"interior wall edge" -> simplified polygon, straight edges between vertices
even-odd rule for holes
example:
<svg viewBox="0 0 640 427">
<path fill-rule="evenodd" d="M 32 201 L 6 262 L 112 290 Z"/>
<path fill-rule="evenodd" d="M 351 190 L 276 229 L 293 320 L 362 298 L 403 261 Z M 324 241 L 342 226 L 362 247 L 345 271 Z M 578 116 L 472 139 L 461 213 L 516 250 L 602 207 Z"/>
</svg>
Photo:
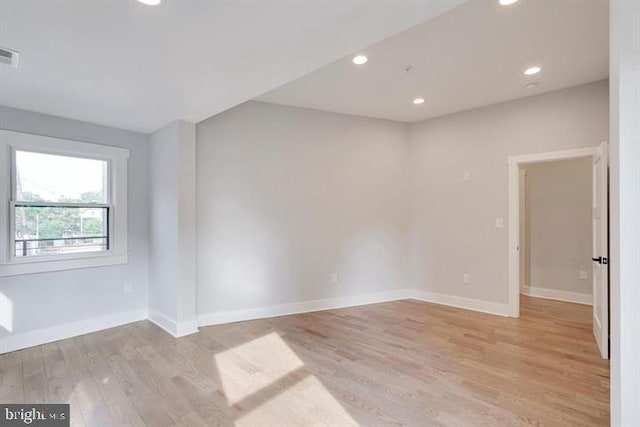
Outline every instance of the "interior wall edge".
<svg viewBox="0 0 640 427">
<path fill-rule="evenodd" d="M 149 308 L 147 320 L 153 323 L 174 337 L 178 338 L 198 332 L 198 322 L 196 318 L 184 320 L 177 322 L 167 316 L 156 310 Z"/>
</svg>

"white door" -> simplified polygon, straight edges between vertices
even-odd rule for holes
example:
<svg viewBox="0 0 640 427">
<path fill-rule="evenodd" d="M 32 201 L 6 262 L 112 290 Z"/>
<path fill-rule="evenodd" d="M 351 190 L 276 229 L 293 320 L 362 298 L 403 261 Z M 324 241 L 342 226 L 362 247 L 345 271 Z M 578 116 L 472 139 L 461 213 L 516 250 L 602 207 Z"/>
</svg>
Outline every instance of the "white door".
<svg viewBox="0 0 640 427">
<path fill-rule="evenodd" d="M 592 262 L 593 268 L 593 332 L 603 358 L 609 358 L 609 339 L 608 288 L 609 278 L 608 267 L 609 263 L 608 254 L 608 144 L 604 141 L 600 147 L 599 153 L 593 160 L 593 254 Z"/>
</svg>

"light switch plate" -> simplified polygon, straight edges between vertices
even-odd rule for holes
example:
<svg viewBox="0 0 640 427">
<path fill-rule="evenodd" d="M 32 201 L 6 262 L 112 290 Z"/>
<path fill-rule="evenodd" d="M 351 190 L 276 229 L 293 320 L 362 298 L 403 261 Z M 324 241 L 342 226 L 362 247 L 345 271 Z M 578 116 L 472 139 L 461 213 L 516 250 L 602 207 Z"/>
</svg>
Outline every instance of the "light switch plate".
<svg viewBox="0 0 640 427">
<path fill-rule="evenodd" d="M 502 218 L 496 218 L 495 225 L 496 228 L 503 228 L 504 226 L 504 219 Z"/>
<path fill-rule="evenodd" d="M 470 181 L 470 172 L 466 171 L 465 171 L 463 175 L 463 180 L 466 181 Z"/>
</svg>

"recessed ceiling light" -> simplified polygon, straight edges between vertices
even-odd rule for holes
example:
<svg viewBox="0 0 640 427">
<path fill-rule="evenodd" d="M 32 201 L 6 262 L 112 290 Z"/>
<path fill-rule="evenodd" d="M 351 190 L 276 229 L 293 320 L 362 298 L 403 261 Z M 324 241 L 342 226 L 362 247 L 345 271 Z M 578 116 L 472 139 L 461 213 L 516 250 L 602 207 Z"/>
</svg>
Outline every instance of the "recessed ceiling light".
<svg viewBox="0 0 640 427">
<path fill-rule="evenodd" d="M 357 65 L 361 65 L 365 64 L 368 60 L 368 59 L 366 56 L 362 55 L 358 55 L 353 58 L 352 62 Z"/>
<path fill-rule="evenodd" d="M 515 3 L 519 0 L 499 0 L 500 5 L 507 6 Z"/>
<path fill-rule="evenodd" d="M 536 88 L 538 84 L 536 83 L 532 83 L 525 85 L 524 89 L 530 90 Z"/>
<path fill-rule="evenodd" d="M 413 100 L 413 104 L 418 105 L 423 104 L 425 101 L 425 99 L 421 97 L 418 97 Z"/>
<path fill-rule="evenodd" d="M 162 0 L 137 0 L 144 5 L 155 6 L 160 4 Z"/>
<path fill-rule="evenodd" d="M 532 66 L 534 67 L 527 68 L 524 72 L 525 75 L 534 75 L 540 72 L 541 70 L 542 69 L 538 66 Z"/>
</svg>

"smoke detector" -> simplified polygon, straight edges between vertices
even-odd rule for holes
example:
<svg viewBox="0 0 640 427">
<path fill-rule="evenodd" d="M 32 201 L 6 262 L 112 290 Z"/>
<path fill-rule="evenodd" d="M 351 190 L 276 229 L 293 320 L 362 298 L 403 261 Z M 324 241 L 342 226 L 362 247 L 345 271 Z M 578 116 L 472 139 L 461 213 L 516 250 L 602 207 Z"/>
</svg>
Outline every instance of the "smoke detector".
<svg viewBox="0 0 640 427">
<path fill-rule="evenodd" d="M 11 49 L 0 47 L 0 63 L 9 65 L 15 68 L 19 68 L 18 67 L 19 52 Z"/>
</svg>

